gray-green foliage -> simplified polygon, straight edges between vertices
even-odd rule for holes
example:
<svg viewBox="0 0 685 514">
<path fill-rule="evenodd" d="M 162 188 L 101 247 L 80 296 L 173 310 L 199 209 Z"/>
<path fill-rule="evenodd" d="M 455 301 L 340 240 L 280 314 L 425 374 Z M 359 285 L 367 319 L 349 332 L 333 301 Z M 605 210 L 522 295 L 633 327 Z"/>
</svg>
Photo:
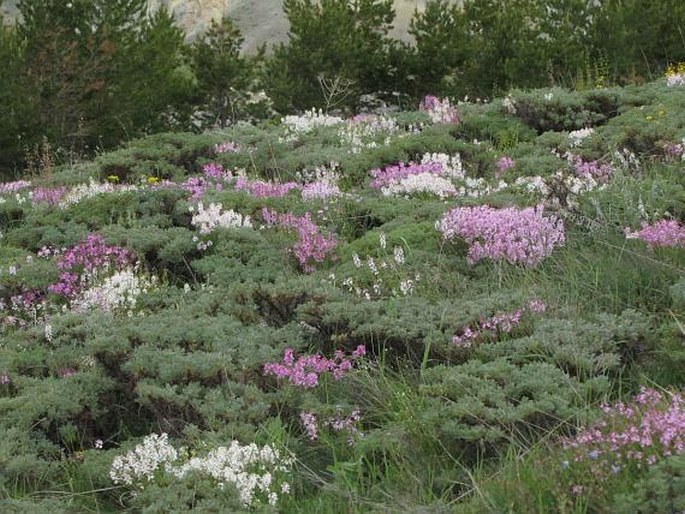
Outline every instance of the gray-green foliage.
<svg viewBox="0 0 685 514">
<path fill-rule="evenodd" d="M 668 457 L 663 461 L 651 467 L 647 476 L 634 483 L 631 491 L 617 496 L 614 500 L 611 511 L 622 514 L 651 514 L 673 512 L 679 512 L 685 509 L 685 457 L 681 455 Z"/>
</svg>

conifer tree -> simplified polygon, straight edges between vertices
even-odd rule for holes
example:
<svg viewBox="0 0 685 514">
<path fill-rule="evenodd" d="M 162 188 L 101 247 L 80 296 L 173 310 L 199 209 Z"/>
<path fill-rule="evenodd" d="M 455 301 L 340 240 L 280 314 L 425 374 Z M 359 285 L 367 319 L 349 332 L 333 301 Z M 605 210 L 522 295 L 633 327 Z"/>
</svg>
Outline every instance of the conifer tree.
<svg viewBox="0 0 685 514">
<path fill-rule="evenodd" d="M 347 105 L 352 107 L 361 94 L 383 90 L 389 82 L 388 55 L 392 40 L 387 36 L 395 16 L 392 0 L 322 0 L 318 3 L 311 0 L 285 0 L 282 6 L 290 24 L 288 44 L 277 47 L 269 67 L 267 91 L 274 100 L 278 110 L 306 109 L 313 106 L 322 108 L 326 103 L 320 80 L 344 79 L 351 89 Z"/>
</svg>

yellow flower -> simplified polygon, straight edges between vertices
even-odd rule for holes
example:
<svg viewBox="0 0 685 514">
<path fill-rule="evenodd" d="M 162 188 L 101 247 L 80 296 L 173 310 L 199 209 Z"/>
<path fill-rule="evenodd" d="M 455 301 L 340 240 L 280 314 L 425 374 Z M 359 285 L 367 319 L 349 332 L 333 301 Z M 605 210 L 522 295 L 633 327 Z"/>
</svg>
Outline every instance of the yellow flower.
<svg viewBox="0 0 685 514">
<path fill-rule="evenodd" d="M 116 175 L 111 175 L 107 177 L 107 181 L 114 184 L 119 182 L 120 178 Z"/>
<path fill-rule="evenodd" d="M 668 66 L 665 73 L 666 76 L 671 76 L 678 75 L 682 73 L 685 73 L 685 62 L 678 62 L 680 63 L 675 63 Z"/>
<path fill-rule="evenodd" d="M 157 177 L 153 176 L 149 176 L 147 179 L 147 183 L 150 185 L 154 185 L 158 183 L 161 180 Z"/>
</svg>

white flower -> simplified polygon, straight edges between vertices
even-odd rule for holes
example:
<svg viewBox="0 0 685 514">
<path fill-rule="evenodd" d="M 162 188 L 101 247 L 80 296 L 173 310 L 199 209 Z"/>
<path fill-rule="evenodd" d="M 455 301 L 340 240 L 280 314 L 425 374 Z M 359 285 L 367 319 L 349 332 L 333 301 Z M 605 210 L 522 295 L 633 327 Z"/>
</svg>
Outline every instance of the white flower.
<svg viewBox="0 0 685 514">
<path fill-rule="evenodd" d="M 162 433 L 161 435 L 153 434 L 148 436 L 130 452 L 122 456 L 115 457 L 110 470 L 110 477 L 115 484 L 124 484 L 131 485 L 135 482 L 150 481 L 163 464 L 173 463 L 179 456 L 175 448 L 168 443 L 168 434 Z"/>
<path fill-rule="evenodd" d="M 61 209 L 77 203 L 84 199 L 96 196 L 102 194 L 106 194 L 119 193 L 138 190 L 138 187 L 131 185 L 116 185 L 109 183 L 97 183 L 90 177 L 89 183 L 76 186 L 64 195 L 58 204 Z"/>
<path fill-rule="evenodd" d="M 71 302 L 72 309 L 76 312 L 86 312 L 92 309 L 100 309 L 106 312 L 125 312 L 129 315 L 132 315 L 140 295 L 156 284 L 156 277 L 146 277 L 140 274 L 137 268 L 128 268 L 117 272 L 107 278 L 100 284 L 87 289 Z"/>
<path fill-rule="evenodd" d="M 398 265 L 402 265 L 405 261 L 404 252 L 403 248 L 401 246 L 397 246 L 395 247 L 394 248 L 394 257 L 393 255 L 394 260 Z"/>
<path fill-rule="evenodd" d="M 571 147 L 577 147 L 582 145 L 583 140 L 595 132 L 593 128 L 585 128 L 578 130 L 569 132 L 569 138 Z"/>
<path fill-rule="evenodd" d="M 353 263 L 356 268 L 360 268 L 362 264 L 358 254 L 354 253 L 352 256 Z"/>
<path fill-rule="evenodd" d="M 399 129 L 395 121 L 391 118 L 383 116 L 367 115 L 360 115 L 351 119 L 344 125 L 339 128 L 338 132 L 338 136 L 342 145 L 348 147 L 350 153 L 356 154 L 360 153 L 365 149 L 378 147 L 378 143 L 376 140 L 383 135 L 383 144 L 386 146 L 390 144 L 390 139 L 387 135 L 396 133 Z"/>
<path fill-rule="evenodd" d="M 508 96 L 503 99 L 502 104 L 506 111 L 510 114 L 516 114 L 517 111 L 515 102 L 511 96 Z"/>
<path fill-rule="evenodd" d="M 279 494 L 289 494 L 290 484 L 282 480 L 283 474 L 288 473 L 292 460 L 281 456 L 279 452 L 268 445 L 260 447 L 253 443 L 244 446 L 233 440 L 228 447 L 220 446 L 211 450 L 204 456 L 195 456 L 184 461 L 179 456 L 186 452 L 178 451 L 168 443 L 167 434 L 158 435 L 152 434 L 133 450 L 125 455 L 116 457 L 110 470 L 110 476 L 115 483 L 143 487 L 159 473 L 164 473 L 178 480 L 182 480 L 191 472 L 201 473 L 215 480 L 217 487 L 223 490 L 228 483 L 234 487 L 243 506 L 248 508 L 256 506 L 265 499 L 271 507 L 277 506 Z"/>
<path fill-rule="evenodd" d="M 387 197 L 408 196 L 419 193 L 428 193 L 437 196 L 442 199 L 455 195 L 457 191 L 453 183 L 449 180 L 431 173 L 422 173 L 418 174 L 410 175 L 396 183 L 381 188 L 382 194 Z"/>
<path fill-rule="evenodd" d="M 222 211 L 222 203 L 215 204 L 211 203 L 206 210 L 201 202 L 197 206 L 198 212 L 192 217 L 191 224 L 199 228 L 200 234 L 206 235 L 219 228 L 253 228 L 249 215 L 244 216 L 232 210 Z"/>
<path fill-rule="evenodd" d="M 334 126 L 343 123 L 343 119 L 339 117 L 326 115 L 321 110 L 311 109 L 300 116 L 294 115 L 288 115 L 283 118 L 282 123 L 286 127 L 286 132 L 283 139 L 287 142 L 298 140 L 301 136 L 313 131 L 315 128 L 320 127 Z"/>
</svg>

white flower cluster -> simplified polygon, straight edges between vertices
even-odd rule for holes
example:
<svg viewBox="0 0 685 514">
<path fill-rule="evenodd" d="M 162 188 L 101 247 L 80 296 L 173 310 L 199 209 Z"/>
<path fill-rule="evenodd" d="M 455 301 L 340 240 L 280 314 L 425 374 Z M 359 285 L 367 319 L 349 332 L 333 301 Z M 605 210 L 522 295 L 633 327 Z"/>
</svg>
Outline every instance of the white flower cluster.
<svg viewBox="0 0 685 514">
<path fill-rule="evenodd" d="M 118 193 L 137 190 L 139 187 L 132 185 L 116 185 L 109 183 L 97 183 L 90 177 L 89 183 L 76 186 L 63 196 L 59 203 L 59 208 L 64 208 L 77 203 L 84 199 L 102 194 L 113 193 Z"/>
<path fill-rule="evenodd" d="M 400 246 L 393 246 L 392 256 L 387 255 L 387 238 L 382 232 L 379 236 L 379 250 L 376 255 L 381 254 L 381 258 L 368 255 L 362 260 L 357 253 L 352 255 L 352 263 L 358 271 L 353 275 L 342 280 L 341 285 L 348 291 L 363 299 L 369 300 L 391 296 L 395 297 L 402 296 L 407 296 L 413 293 L 415 284 L 420 281 L 420 274 L 411 275 L 407 270 L 403 269 L 405 262 L 404 248 Z M 336 276 L 331 273 L 327 282 L 336 285 Z"/>
<path fill-rule="evenodd" d="M 510 96 L 506 96 L 502 101 L 502 105 L 507 112 L 512 115 L 517 113 L 516 103 L 514 99 Z"/>
<path fill-rule="evenodd" d="M 607 183 L 602 183 L 591 176 L 578 176 L 558 172 L 554 176 L 547 179 L 540 176 L 531 176 L 519 177 L 513 186 L 527 193 L 543 197 L 548 199 L 548 204 L 555 207 L 559 207 L 559 198 L 553 196 L 553 187 L 551 187 L 555 182 L 566 194 L 565 201 L 569 207 L 577 205 L 578 197 L 586 193 L 594 191 L 601 191 L 607 187 Z"/>
<path fill-rule="evenodd" d="M 316 166 L 312 168 L 306 168 L 295 173 L 296 180 L 303 184 L 322 181 L 337 183 L 340 177 L 340 163 L 333 161 L 329 163 Z"/>
<path fill-rule="evenodd" d="M 569 132 L 568 136 L 571 147 L 578 147 L 582 145 L 584 139 L 594 133 L 594 128 L 589 127 Z"/>
<path fill-rule="evenodd" d="M 473 198 L 477 198 L 501 191 L 506 189 L 509 187 L 506 181 L 501 180 L 496 184 L 491 184 L 483 178 L 476 178 L 476 179 L 467 177 L 464 180 L 462 185 L 457 190 L 456 195 L 460 197 Z"/>
<path fill-rule="evenodd" d="M 528 193 L 541 195 L 542 196 L 548 196 L 550 192 L 549 187 L 541 176 L 538 175 L 534 176 L 526 176 L 517 178 L 514 184 L 516 187 Z"/>
<path fill-rule="evenodd" d="M 110 477 L 115 484 L 138 485 L 143 488 L 145 482 L 149 482 L 154 479 L 155 474 L 163 464 L 174 462 L 178 457 L 178 452 L 168 441 L 168 435 L 164 433 L 160 435 L 152 434 L 144 438 L 143 442 L 125 455 L 115 457 L 110 469 Z"/>
<path fill-rule="evenodd" d="M 450 155 L 442 153 L 427 153 L 422 156 L 420 164 L 439 163 L 442 165 L 442 175 L 446 176 L 452 179 L 461 180 L 465 178 L 461 159 L 459 154 Z"/>
<path fill-rule="evenodd" d="M 411 175 L 397 182 L 381 188 L 382 194 L 389 197 L 411 196 L 418 193 L 426 193 L 435 195 L 442 199 L 455 195 L 457 191 L 453 183 L 449 180 L 440 176 L 430 173 L 421 173 L 419 174 Z"/>
<path fill-rule="evenodd" d="M 290 488 L 287 482 L 278 483 L 272 472 L 287 473 L 289 460 L 281 458 L 279 452 L 268 445 L 260 448 L 254 443 L 244 446 L 236 441 L 232 441 L 229 447 L 222 446 L 208 452 L 205 457 L 194 457 L 184 464 L 169 470 L 178 480 L 184 478 L 188 473 L 193 471 L 208 475 L 217 481 L 221 489 L 227 484 L 234 486 L 238 492 L 241 503 L 247 507 L 260 503 L 259 493 L 267 499 L 269 505 L 273 507 L 277 506 L 279 493 L 288 493 Z"/>
<path fill-rule="evenodd" d="M 117 272 L 106 279 L 100 284 L 89 288 L 70 303 L 73 311 L 82 313 L 95 309 L 100 309 L 106 312 L 126 312 L 129 316 L 133 315 L 140 294 L 145 293 L 156 284 L 156 276 L 147 277 L 142 275 L 137 268 L 129 268 Z"/>
<path fill-rule="evenodd" d="M 251 221 L 249 216 L 240 214 L 232 210 L 222 211 L 222 203 L 216 204 L 212 203 L 205 209 L 201 201 L 197 206 L 197 213 L 193 215 L 191 222 L 195 227 L 199 227 L 200 234 L 205 235 L 219 228 L 253 228 Z M 194 208 L 190 207 L 192 213 Z"/>
<path fill-rule="evenodd" d="M 386 146 L 390 144 L 390 135 L 397 133 L 399 129 L 397 124 L 394 119 L 386 116 L 368 115 L 360 115 L 351 119 L 344 125 L 339 128 L 338 135 L 341 145 L 347 147 L 349 152 L 355 154 L 361 153 L 365 149 L 379 147 L 379 138 L 384 136 L 382 144 Z"/>
<path fill-rule="evenodd" d="M 629 174 L 632 173 L 638 173 L 641 169 L 641 163 L 636 154 L 627 148 L 623 148 L 622 150 L 616 150 L 613 155 L 611 166 L 615 169 L 619 169 L 625 173 Z"/>
<path fill-rule="evenodd" d="M 279 499 L 279 494 L 288 494 L 291 486 L 280 477 L 289 472 L 292 459 L 282 457 L 277 450 L 268 445 L 260 447 L 253 443 L 245 446 L 234 440 L 228 447 L 220 446 L 210 451 L 203 457 L 192 457 L 184 462 L 178 457 L 186 451 L 178 451 L 169 443 L 167 433 L 161 435 L 153 434 L 145 438 L 143 442 L 126 455 L 115 457 L 110 470 L 110 477 L 117 484 L 134 485 L 142 488 L 160 472 L 182 481 L 191 471 L 208 476 L 215 480 L 222 491 L 227 486 L 233 486 L 238 493 L 240 502 L 246 507 L 253 507 L 260 504 L 265 500 L 272 507 L 276 507 Z"/>
<path fill-rule="evenodd" d="M 671 87 L 678 86 L 685 86 L 685 72 L 670 74 L 667 77 L 667 86 Z"/>
<path fill-rule="evenodd" d="M 319 127 L 323 127 L 334 126 L 343 123 L 343 119 L 339 117 L 326 115 L 321 110 L 311 109 L 300 116 L 296 115 L 287 115 L 282 119 L 282 123 L 285 127 L 286 131 L 283 140 L 289 142 L 298 140 L 301 136 L 309 133 Z"/>
</svg>

